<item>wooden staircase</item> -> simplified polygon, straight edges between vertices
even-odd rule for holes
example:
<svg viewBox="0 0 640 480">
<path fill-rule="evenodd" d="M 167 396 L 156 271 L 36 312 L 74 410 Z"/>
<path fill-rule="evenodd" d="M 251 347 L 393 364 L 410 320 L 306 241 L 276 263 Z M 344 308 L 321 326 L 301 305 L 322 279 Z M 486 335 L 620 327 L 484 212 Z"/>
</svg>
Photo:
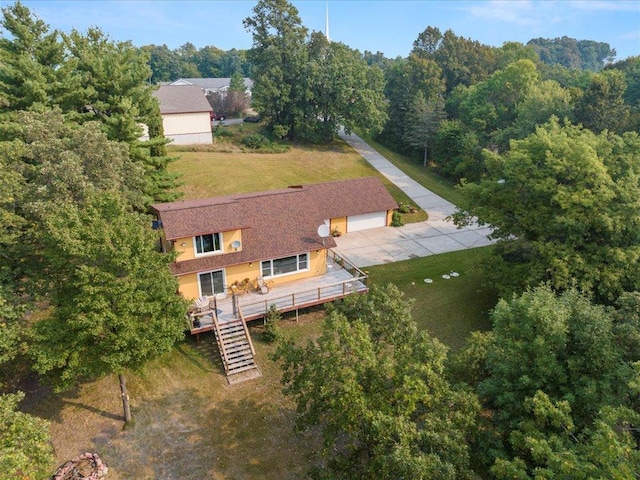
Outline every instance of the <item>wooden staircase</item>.
<svg viewBox="0 0 640 480">
<path fill-rule="evenodd" d="M 244 318 L 240 318 L 222 323 L 216 322 L 214 331 L 217 343 L 219 348 L 228 382 L 231 384 L 257 377 L 261 374 L 255 362 L 255 352 Z"/>
</svg>

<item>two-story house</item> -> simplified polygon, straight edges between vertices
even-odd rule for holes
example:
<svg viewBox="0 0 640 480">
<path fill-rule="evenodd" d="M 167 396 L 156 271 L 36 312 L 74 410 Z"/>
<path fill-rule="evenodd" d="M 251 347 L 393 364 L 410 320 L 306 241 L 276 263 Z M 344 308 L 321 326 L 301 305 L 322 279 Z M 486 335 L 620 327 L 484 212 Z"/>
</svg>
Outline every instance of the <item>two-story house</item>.
<svg viewBox="0 0 640 480">
<path fill-rule="evenodd" d="M 389 225 L 393 211 L 398 205 L 378 178 L 370 177 L 290 187 L 286 189 L 157 204 L 152 206 L 162 227 L 162 247 L 164 251 L 177 251 L 179 256 L 171 267 L 179 282 L 181 294 L 188 299 L 195 299 L 204 295 L 222 298 L 232 293 L 231 286 L 239 284 L 248 279 L 255 284 L 260 278 L 268 282 L 272 287 L 323 274 L 327 271 L 327 251 L 336 245 L 331 236 L 320 237 L 323 224 L 330 231 L 346 232 Z"/>
<path fill-rule="evenodd" d="M 330 232 L 346 233 L 367 228 L 385 227 L 390 224 L 393 211 L 398 205 L 378 178 L 370 177 L 322 183 L 294 186 L 284 189 L 151 205 L 157 217 L 156 224 L 162 231 L 161 242 L 163 251 L 178 253 L 171 267 L 178 280 L 180 294 L 194 302 L 194 308 L 188 317 L 188 328 L 193 335 L 214 329 L 226 371 L 230 379 L 238 372 L 257 369 L 253 358 L 255 354 L 246 325 L 247 321 L 265 317 L 272 305 L 279 311 L 290 311 L 335 300 L 351 294 L 367 291 L 365 274 L 332 251 L 335 242 Z"/>
</svg>

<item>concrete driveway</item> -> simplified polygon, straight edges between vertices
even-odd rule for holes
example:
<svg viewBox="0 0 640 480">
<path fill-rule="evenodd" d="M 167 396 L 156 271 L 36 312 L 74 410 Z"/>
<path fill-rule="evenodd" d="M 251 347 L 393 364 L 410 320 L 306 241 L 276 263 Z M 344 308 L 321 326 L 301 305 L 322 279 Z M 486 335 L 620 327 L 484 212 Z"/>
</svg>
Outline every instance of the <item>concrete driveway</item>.
<svg viewBox="0 0 640 480">
<path fill-rule="evenodd" d="M 486 238 L 491 232 L 490 228 L 473 225 L 460 229 L 445 217 L 455 212 L 456 206 L 428 190 L 405 174 L 353 133 L 347 136 L 342 130 L 339 135 L 381 173 L 400 188 L 419 206 L 428 213 L 429 217 L 427 221 L 409 224 L 399 227 L 384 227 L 343 234 L 335 239 L 337 246 L 336 251 L 359 267 L 364 267 L 489 245 L 495 242 Z"/>
</svg>

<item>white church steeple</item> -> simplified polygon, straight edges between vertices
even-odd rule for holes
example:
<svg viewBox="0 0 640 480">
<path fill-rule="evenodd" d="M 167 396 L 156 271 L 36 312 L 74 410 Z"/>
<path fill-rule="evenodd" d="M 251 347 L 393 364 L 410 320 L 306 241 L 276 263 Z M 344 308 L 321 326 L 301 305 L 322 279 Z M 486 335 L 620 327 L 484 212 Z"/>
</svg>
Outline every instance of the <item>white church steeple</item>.
<svg viewBox="0 0 640 480">
<path fill-rule="evenodd" d="M 329 32 L 329 20 L 328 5 L 328 1 L 326 4 L 325 23 L 325 35 L 326 39 L 330 41 Z"/>
</svg>

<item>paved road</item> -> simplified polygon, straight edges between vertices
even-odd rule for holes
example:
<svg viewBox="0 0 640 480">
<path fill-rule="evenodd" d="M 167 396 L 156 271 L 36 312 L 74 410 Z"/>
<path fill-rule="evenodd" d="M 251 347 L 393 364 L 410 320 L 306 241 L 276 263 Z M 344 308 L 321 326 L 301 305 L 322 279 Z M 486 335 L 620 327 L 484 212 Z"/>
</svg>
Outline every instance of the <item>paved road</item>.
<svg viewBox="0 0 640 480">
<path fill-rule="evenodd" d="M 460 229 L 445 218 L 454 212 L 456 206 L 422 186 L 401 171 L 356 135 L 345 135 L 342 130 L 339 135 L 374 167 L 406 193 L 418 206 L 428 212 L 429 217 L 427 221 L 409 224 L 395 228 L 386 227 L 348 233 L 336 238 L 337 252 L 359 267 L 381 264 L 488 245 L 494 243 L 486 237 L 490 232 L 489 228 L 475 225 Z"/>
</svg>

